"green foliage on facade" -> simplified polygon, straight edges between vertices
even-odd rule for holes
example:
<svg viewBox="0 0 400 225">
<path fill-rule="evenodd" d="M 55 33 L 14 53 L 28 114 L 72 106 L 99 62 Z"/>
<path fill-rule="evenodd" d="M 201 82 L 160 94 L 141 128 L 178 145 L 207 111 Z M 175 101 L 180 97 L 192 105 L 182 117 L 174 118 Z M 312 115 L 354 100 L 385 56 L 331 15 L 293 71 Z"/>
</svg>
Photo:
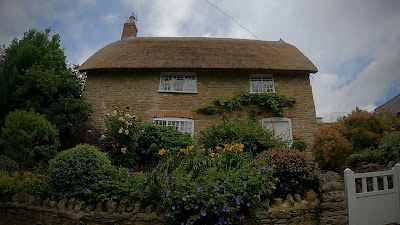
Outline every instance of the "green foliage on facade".
<svg viewBox="0 0 400 225">
<path fill-rule="evenodd" d="M 233 97 L 228 99 L 218 98 L 214 100 L 211 104 L 199 107 L 194 110 L 195 112 L 210 115 L 222 112 L 225 110 L 231 111 L 235 109 L 253 105 L 258 107 L 259 109 L 256 113 L 269 112 L 273 112 L 277 116 L 283 116 L 284 111 L 284 107 L 289 107 L 295 104 L 295 99 L 286 97 L 282 95 L 275 93 L 252 93 L 240 92 Z"/>
</svg>

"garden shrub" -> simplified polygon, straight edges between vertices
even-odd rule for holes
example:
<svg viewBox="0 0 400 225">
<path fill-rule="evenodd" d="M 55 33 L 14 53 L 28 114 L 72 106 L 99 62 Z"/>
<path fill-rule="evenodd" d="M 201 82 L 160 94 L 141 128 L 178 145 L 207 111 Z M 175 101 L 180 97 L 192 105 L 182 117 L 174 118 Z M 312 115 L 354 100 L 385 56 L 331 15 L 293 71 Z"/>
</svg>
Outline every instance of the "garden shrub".
<svg viewBox="0 0 400 225">
<path fill-rule="evenodd" d="M 352 154 L 347 157 L 346 161 L 346 165 L 349 166 L 357 166 L 358 164 L 363 162 L 368 163 L 372 163 L 377 162 L 377 156 L 376 152 L 370 149 L 364 149 L 364 150 Z"/>
<path fill-rule="evenodd" d="M 210 128 L 202 131 L 200 136 L 199 143 L 206 148 L 215 149 L 216 146 L 222 147 L 226 144 L 243 143 L 245 151 L 250 151 L 254 156 L 264 150 L 282 146 L 284 143 L 280 140 L 275 138 L 272 132 L 265 129 L 258 122 L 254 122 L 243 120 L 230 120 L 226 119 L 221 123 L 213 124 Z"/>
<path fill-rule="evenodd" d="M 391 161 L 400 161 L 400 132 L 392 132 L 394 133 L 390 133 L 384 137 L 381 141 L 381 143 L 378 147 L 378 160 L 380 163 L 385 165 Z"/>
<path fill-rule="evenodd" d="M 307 150 L 308 146 L 307 142 L 303 140 L 296 140 L 294 141 L 293 142 L 291 148 L 294 149 L 298 150 L 298 151 L 302 152 Z"/>
<path fill-rule="evenodd" d="M 346 157 L 350 154 L 353 149 L 352 143 L 347 140 L 340 132 L 331 125 L 327 125 L 319 128 L 314 135 L 314 141 L 312 149 L 315 159 L 319 164 L 320 167 L 330 169 L 334 169 L 344 164 Z"/>
<path fill-rule="evenodd" d="M 108 132 L 106 136 L 106 148 L 113 164 L 116 165 L 132 168 L 150 164 L 155 162 L 157 158 L 158 149 L 164 148 L 185 147 L 194 143 L 190 135 L 191 134 L 181 132 L 171 127 L 159 126 L 152 124 L 142 124 L 138 118 L 123 111 L 115 111 L 108 116 Z"/>
<path fill-rule="evenodd" d="M 390 130 L 390 127 L 387 122 L 376 114 L 361 110 L 357 108 L 352 113 L 344 117 L 339 122 L 327 125 L 328 126 L 321 127 L 316 131 L 312 149 L 317 161 L 321 167 L 334 170 L 345 164 L 346 158 L 350 155 L 361 151 L 368 148 L 376 149 L 379 144 L 380 139 L 382 138 L 385 132 Z"/>
<path fill-rule="evenodd" d="M 13 160 L 6 156 L 2 155 L 0 155 L 0 170 L 3 170 L 11 173 L 18 170 L 18 164 Z"/>
<path fill-rule="evenodd" d="M 30 168 L 42 162 L 46 163 L 57 154 L 57 148 L 59 147 L 58 132 L 55 126 L 50 123 L 44 116 L 37 113 L 32 109 L 29 112 L 17 110 L 8 115 L 5 120 L 5 126 L 2 130 L 2 134 L 0 138 L 0 153 L 16 161 L 23 168 Z"/>
<path fill-rule="evenodd" d="M 317 166 L 310 155 L 306 152 L 300 152 L 297 150 L 291 149 L 277 148 L 272 150 L 264 151 L 255 158 L 254 163 L 256 164 L 260 161 L 266 160 L 273 166 L 275 171 L 274 174 L 279 180 L 276 185 L 276 189 L 273 196 L 285 197 L 288 194 L 294 195 L 295 194 L 304 194 L 310 190 L 318 190 L 318 181 Z"/>
<path fill-rule="evenodd" d="M 7 194 L 12 195 L 18 193 L 36 194 L 36 190 L 40 181 L 33 173 L 29 172 L 23 172 L 21 173 L 16 171 L 11 173 L 7 171 L 1 170 L 0 171 L 0 196 L 3 196 Z"/>
<path fill-rule="evenodd" d="M 105 155 L 97 150 L 95 147 L 87 145 L 79 145 L 71 149 L 62 152 L 55 158 L 50 161 L 49 174 L 49 182 L 51 190 L 50 190 L 53 198 L 58 199 L 65 197 L 71 197 L 93 184 L 95 180 L 102 179 L 104 175 L 104 171 L 112 170 L 111 163 Z"/>
<path fill-rule="evenodd" d="M 115 200 L 124 203 L 129 211 L 134 209 L 134 203 L 140 203 L 144 207 L 150 205 L 156 205 L 159 201 L 157 193 L 153 186 L 152 175 L 141 172 L 133 172 L 129 169 L 116 167 L 115 170 L 104 172 L 102 178 L 96 180 L 85 190 L 83 191 L 79 198 L 90 204 L 96 204 L 99 202 L 105 202 L 109 200 Z"/>
<path fill-rule="evenodd" d="M 267 165 L 265 161 L 255 166 L 251 166 L 251 158 L 249 152 L 243 152 L 243 144 L 238 144 L 234 145 L 228 145 L 211 150 L 189 148 L 183 149 L 168 150 L 160 149 L 161 160 L 159 166 L 155 171 L 158 175 L 158 183 L 161 188 L 163 201 L 162 202 L 167 220 L 167 224 L 178 224 L 182 223 L 197 224 L 224 224 L 242 220 L 248 215 L 250 208 L 254 205 L 260 205 L 263 198 L 269 197 L 274 189 L 274 180 L 272 177 L 272 168 Z"/>
</svg>

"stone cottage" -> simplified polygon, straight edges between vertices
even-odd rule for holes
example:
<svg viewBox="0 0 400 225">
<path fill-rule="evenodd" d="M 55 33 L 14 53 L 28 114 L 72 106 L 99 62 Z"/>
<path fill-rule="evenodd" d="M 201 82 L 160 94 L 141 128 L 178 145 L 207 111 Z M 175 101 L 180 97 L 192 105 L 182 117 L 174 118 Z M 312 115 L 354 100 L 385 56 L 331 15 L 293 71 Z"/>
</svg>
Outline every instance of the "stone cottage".
<svg viewBox="0 0 400 225">
<path fill-rule="evenodd" d="M 84 96 L 93 107 L 92 122 L 95 127 L 102 129 L 105 125 L 105 115 L 117 108 L 126 109 L 142 118 L 146 122 L 153 122 L 160 125 L 172 126 L 183 132 L 189 132 L 198 140 L 200 131 L 210 126 L 214 122 L 222 121 L 222 115 L 206 115 L 193 113 L 195 108 L 209 103 L 218 98 L 230 98 L 238 92 L 257 93 L 277 93 L 297 99 L 295 105 L 285 110 L 285 117 L 275 117 L 271 114 L 266 113 L 257 117 L 262 124 L 275 129 L 277 135 L 285 133 L 288 139 L 303 139 L 311 143 L 317 124 L 315 109 L 309 77 L 311 73 L 316 73 L 317 69 L 310 60 L 295 47 L 283 41 L 265 41 L 241 39 L 214 38 L 174 37 L 136 37 L 137 31 L 133 16 L 129 22 L 125 23 L 121 40 L 110 44 L 101 49 L 80 66 L 80 71 L 87 71 L 87 79 L 84 92 Z M 232 118 L 248 118 L 244 109 L 232 112 Z"/>
</svg>

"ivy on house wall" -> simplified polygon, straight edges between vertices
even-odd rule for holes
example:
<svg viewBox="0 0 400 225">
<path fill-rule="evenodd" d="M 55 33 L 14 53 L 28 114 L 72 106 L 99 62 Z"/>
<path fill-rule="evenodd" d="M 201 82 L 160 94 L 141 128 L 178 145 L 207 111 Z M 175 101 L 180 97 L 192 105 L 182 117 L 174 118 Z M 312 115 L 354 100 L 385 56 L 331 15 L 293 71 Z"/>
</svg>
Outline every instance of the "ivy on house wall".
<svg viewBox="0 0 400 225">
<path fill-rule="evenodd" d="M 232 111 L 237 108 L 243 108 L 247 106 L 250 107 L 249 113 L 255 114 L 265 112 L 273 112 L 275 116 L 283 117 L 284 111 L 284 107 L 289 107 L 295 104 L 295 99 L 291 98 L 275 93 L 260 93 L 252 94 L 244 92 L 240 92 L 233 97 L 228 99 L 218 98 L 212 101 L 212 103 L 204 106 L 197 107 L 194 112 L 202 114 L 211 115 L 219 113 L 221 114 L 225 111 Z M 258 107 L 258 110 L 254 109 Z"/>
</svg>

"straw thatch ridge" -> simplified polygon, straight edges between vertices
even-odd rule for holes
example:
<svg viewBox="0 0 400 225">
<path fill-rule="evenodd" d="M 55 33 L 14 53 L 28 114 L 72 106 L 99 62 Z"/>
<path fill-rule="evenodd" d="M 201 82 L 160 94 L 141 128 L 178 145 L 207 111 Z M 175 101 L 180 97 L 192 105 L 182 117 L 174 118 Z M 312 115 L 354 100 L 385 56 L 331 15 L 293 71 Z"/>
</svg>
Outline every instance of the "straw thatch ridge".
<svg viewBox="0 0 400 225">
<path fill-rule="evenodd" d="M 81 71 L 110 69 L 254 69 L 294 71 L 303 71 L 313 73 L 318 71 L 314 64 L 301 52 L 295 47 L 282 41 L 264 41 L 241 39 L 213 38 L 197 38 L 181 37 L 177 38 L 155 37 L 140 37 L 115 42 L 108 45 L 103 48 L 90 57 L 80 68 Z"/>
</svg>

